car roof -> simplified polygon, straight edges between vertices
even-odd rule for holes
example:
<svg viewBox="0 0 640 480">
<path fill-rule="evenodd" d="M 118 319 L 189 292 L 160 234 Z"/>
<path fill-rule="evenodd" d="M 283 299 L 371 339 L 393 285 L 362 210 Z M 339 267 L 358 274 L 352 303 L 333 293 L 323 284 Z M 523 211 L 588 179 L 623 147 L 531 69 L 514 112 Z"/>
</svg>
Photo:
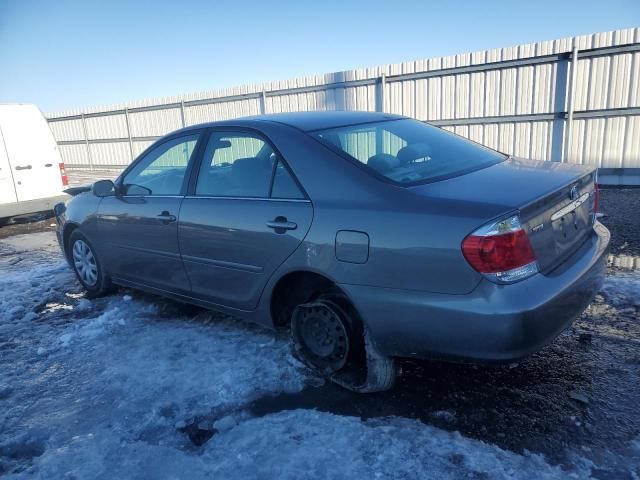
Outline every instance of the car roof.
<svg viewBox="0 0 640 480">
<path fill-rule="evenodd" d="M 339 127 L 349 125 L 366 123 L 389 120 L 395 120 L 405 118 L 399 115 L 375 112 L 351 111 L 314 111 L 312 112 L 297 112 L 270 114 L 237 118 L 237 119 L 213 122 L 190 126 L 182 130 L 182 131 L 205 127 L 226 126 L 250 126 L 265 122 L 279 123 L 293 127 L 306 132 Z"/>
</svg>

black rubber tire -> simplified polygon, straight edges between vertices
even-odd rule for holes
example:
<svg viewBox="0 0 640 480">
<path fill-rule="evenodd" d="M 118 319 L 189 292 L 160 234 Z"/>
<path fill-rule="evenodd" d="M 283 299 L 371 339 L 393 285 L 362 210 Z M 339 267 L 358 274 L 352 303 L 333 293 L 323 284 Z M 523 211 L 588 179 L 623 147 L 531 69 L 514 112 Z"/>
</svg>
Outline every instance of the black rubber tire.
<svg viewBox="0 0 640 480">
<path fill-rule="evenodd" d="M 108 294 L 113 288 L 110 278 L 107 273 L 95 248 L 88 238 L 77 228 L 71 233 L 66 246 L 67 255 L 70 264 L 79 281 L 87 292 L 86 295 L 89 298 L 99 297 Z M 92 285 L 88 283 L 83 279 L 74 263 L 73 249 L 74 245 L 79 240 L 83 242 L 89 247 L 94 258 L 97 271 L 97 281 Z"/>
<path fill-rule="evenodd" d="M 295 356 L 312 369 L 329 380 L 349 390 L 360 393 L 370 393 L 384 391 L 393 388 L 398 372 L 395 360 L 379 354 L 362 323 L 355 309 L 344 295 L 324 295 L 308 303 L 298 305 L 294 310 L 291 317 L 291 327 L 292 349 Z M 334 312 L 337 312 L 348 334 L 348 356 L 344 366 L 336 371 L 330 371 L 317 365 L 306 355 L 304 346 L 300 345 L 298 330 L 300 310 L 318 304 L 322 304 L 330 306 Z"/>
</svg>

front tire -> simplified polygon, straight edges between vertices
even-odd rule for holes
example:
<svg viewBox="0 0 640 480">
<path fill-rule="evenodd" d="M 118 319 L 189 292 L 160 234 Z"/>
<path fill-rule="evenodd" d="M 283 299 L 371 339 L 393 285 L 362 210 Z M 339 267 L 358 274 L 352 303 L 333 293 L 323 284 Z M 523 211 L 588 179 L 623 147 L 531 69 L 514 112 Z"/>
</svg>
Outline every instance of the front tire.
<svg viewBox="0 0 640 480">
<path fill-rule="evenodd" d="M 397 375 L 397 368 L 394 360 L 379 353 L 353 307 L 343 295 L 322 296 L 311 302 L 298 305 L 293 312 L 291 322 L 291 331 L 294 354 L 308 366 L 333 382 L 349 390 L 360 393 L 370 393 L 393 389 Z"/>
<path fill-rule="evenodd" d="M 79 230 L 75 230 L 70 236 L 68 243 L 68 257 L 75 274 L 87 292 L 87 296 L 92 297 L 102 296 L 107 293 L 111 288 L 111 282 L 98 256 L 94 247 L 88 239 Z"/>
</svg>

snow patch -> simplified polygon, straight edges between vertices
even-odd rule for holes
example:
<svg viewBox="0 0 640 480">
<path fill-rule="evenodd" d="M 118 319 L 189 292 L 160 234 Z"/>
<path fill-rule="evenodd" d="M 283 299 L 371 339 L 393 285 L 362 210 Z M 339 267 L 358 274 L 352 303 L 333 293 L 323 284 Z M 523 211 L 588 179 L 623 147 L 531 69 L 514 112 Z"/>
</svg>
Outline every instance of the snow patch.
<svg viewBox="0 0 640 480">
<path fill-rule="evenodd" d="M 607 298 L 610 303 L 617 307 L 632 306 L 640 307 L 640 272 L 626 272 L 607 277 L 601 290 L 602 294 Z"/>
<path fill-rule="evenodd" d="M 403 479 L 516 478 L 556 479 L 565 478 L 584 478 L 589 472 L 582 470 L 568 472 L 548 464 L 541 456 L 529 454 L 519 455 L 479 441 L 468 439 L 455 432 L 451 433 L 409 419 L 391 418 L 365 421 L 352 417 L 344 417 L 308 410 L 295 410 L 248 420 L 229 431 L 217 434 L 207 445 L 203 456 L 211 461 L 213 475 L 218 478 L 255 478 L 257 471 L 263 478 L 296 479 L 303 475 L 312 478 L 399 478 Z"/>
<path fill-rule="evenodd" d="M 53 251 L 44 253 L 29 252 L 21 262 L 3 267 L 0 277 L 0 335 L 14 341 L 0 358 L 0 472 L 15 468 L 15 478 L 304 478 L 527 478 L 544 479 L 588 477 L 590 464 L 579 457 L 572 472 L 548 464 L 543 457 L 527 453 L 521 455 L 402 417 L 365 420 L 308 410 L 285 411 L 254 419 L 244 410 L 250 401 L 265 395 L 297 391 L 323 382 L 290 354 L 287 336 L 205 312 L 195 314 L 157 298 L 122 295 L 93 300 L 85 299 L 68 265 Z M 624 304 L 637 297 L 640 280 L 638 276 L 607 278 L 603 292 Z M 453 411 L 433 411 L 433 418 L 450 423 L 457 421 Z M 200 445 L 192 440 L 193 430 L 202 430 L 204 442 Z M 73 308 L 42 309 L 42 305 L 56 302 Z M 640 439 L 635 439 L 629 448 L 640 452 Z"/>
</svg>

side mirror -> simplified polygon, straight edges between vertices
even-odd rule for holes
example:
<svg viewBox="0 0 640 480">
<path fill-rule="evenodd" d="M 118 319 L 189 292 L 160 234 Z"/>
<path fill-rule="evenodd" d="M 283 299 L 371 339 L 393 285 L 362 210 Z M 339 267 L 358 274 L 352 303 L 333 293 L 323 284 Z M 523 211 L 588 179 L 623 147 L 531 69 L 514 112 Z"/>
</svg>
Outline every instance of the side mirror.
<svg viewBox="0 0 640 480">
<path fill-rule="evenodd" d="M 110 180 L 99 180 L 93 184 L 92 189 L 93 194 L 98 197 L 106 197 L 115 195 L 116 189 L 115 184 Z"/>
</svg>

